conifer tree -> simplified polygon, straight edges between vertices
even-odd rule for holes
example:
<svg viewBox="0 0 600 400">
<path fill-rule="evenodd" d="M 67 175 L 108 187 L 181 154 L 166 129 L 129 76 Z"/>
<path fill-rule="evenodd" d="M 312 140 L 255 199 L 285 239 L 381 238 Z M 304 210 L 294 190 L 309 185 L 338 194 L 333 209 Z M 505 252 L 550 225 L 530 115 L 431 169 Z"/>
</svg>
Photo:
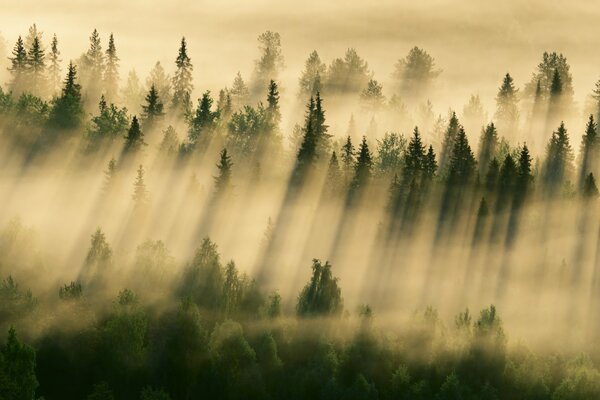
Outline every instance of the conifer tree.
<svg viewBox="0 0 600 400">
<path fill-rule="evenodd" d="M 245 106 L 249 104 L 250 93 L 248 88 L 242 77 L 239 71 L 234 79 L 231 89 L 229 92 L 233 106 L 234 111 Z"/>
<path fill-rule="evenodd" d="M 486 190 L 490 193 L 495 193 L 497 186 L 500 167 L 499 161 L 495 157 L 490 161 L 485 177 L 485 186 Z"/>
<path fill-rule="evenodd" d="M 2 390 L 2 397 L 9 399 L 31 399 L 35 398 L 35 392 L 39 385 L 36 375 L 36 354 L 34 349 L 20 342 L 17 337 L 15 329 L 11 326 L 9 330 L 5 345 L 0 347 L 0 375 L 2 379 L 0 386 Z"/>
<path fill-rule="evenodd" d="M 88 130 L 88 135 L 93 149 L 101 140 L 112 139 L 123 136 L 128 129 L 129 121 L 127 114 L 127 110 L 123 108 L 120 109 L 113 104 L 108 105 L 103 94 L 99 103 L 99 114 L 93 117 L 92 116 L 91 124 Z"/>
<path fill-rule="evenodd" d="M 215 194 L 219 195 L 223 193 L 227 190 L 230 185 L 232 170 L 233 163 L 230 156 L 225 148 L 221 152 L 219 162 L 217 165 L 218 175 L 214 177 L 215 185 Z"/>
<path fill-rule="evenodd" d="M 61 129 L 74 129 L 80 126 L 84 117 L 84 113 L 81 98 L 81 87 L 77 81 L 77 70 L 71 61 L 68 68 L 67 76 L 64 83 L 61 96 L 54 99 L 52 104 L 52 108 L 50 112 L 49 122 L 51 126 Z"/>
<path fill-rule="evenodd" d="M 143 113 L 143 122 L 145 127 L 151 127 L 155 121 L 164 115 L 163 110 L 163 104 L 154 85 L 152 85 L 148 93 L 145 98 L 146 104 L 142 105 Z"/>
<path fill-rule="evenodd" d="M 301 144 L 297 154 L 295 174 L 298 176 L 302 176 L 306 172 L 308 168 L 314 164 L 317 156 L 317 139 L 314 127 L 314 120 L 313 116 L 315 108 L 314 99 L 311 97 L 307 106 L 303 136 Z"/>
<path fill-rule="evenodd" d="M 193 66 L 187 52 L 187 45 L 185 37 L 182 37 L 178 55 L 175 62 L 176 66 L 176 71 L 173 77 L 173 91 L 172 108 L 182 116 L 187 116 L 191 111 L 192 104 L 191 99 L 191 94 L 193 90 L 192 78 Z"/>
<path fill-rule="evenodd" d="M 373 111 L 378 111 L 385 105 L 386 99 L 383 93 L 383 88 L 381 84 L 376 80 L 370 79 L 368 83 L 366 88 L 362 92 L 360 98 L 362 102 L 364 107 L 368 110 Z"/>
<path fill-rule="evenodd" d="M 50 49 L 48 70 L 49 86 L 50 95 L 53 96 L 60 90 L 60 78 L 61 70 L 60 65 L 61 59 L 59 59 L 60 53 L 58 49 L 58 41 L 55 33 L 52 40 Z"/>
<path fill-rule="evenodd" d="M 315 105 L 313 115 L 313 127 L 316 140 L 316 152 L 317 158 L 324 158 L 331 150 L 331 135 L 327 133 L 328 129 L 328 125 L 325 124 L 325 112 L 323 108 L 322 99 L 318 91 L 315 97 Z"/>
<path fill-rule="evenodd" d="M 421 174 L 425 169 L 426 156 L 425 147 L 422 142 L 418 127 L 415 127 L 412 136 L 405 153 L 404 160 L 404 177 L 407 183 L 416 178 L 417 180 L 421 175 Z"/>
<path fill-rule="evenodd" d="M 346 141 L 344 145 L 342 146 L 341 151 L 341 159 L 343 164 L 344 174 L 346 178 L 346 183 L 348 182 L 355 160 L 355 149 L 352 143 L 351 136 L 348 136 Z"/>
<path fill-rule="evenodd" d="M 455 142 L 461 128 L 457 117 L 455 112 L 453 111 L 447 128 L 443 139 L 442 146 L 440 154 L 439 167 L 440 170 L 445 172 L 447 170 L 450 159 L 451 158 Z"/>
<path fill-rule="evenodd" d="M 356 161 L 354 169 L 354 175 L 350 186 L 353 192 L 364 187 L 370 181 L 372 173 L 373 161 L 369 149 L 367 141 L 364 135 L 361 144 L 358 150 L 357 155 Z"/>
<path fill-rule="evenodd" d="M 464 131 L 461 127 L 455 140 L 448 166 L 448 184 L 453 185 L 462 186 L 472 182 L 475 173 L 476 163 L 474 156 L 469 145 L 468 140 Z"/>
<path fill-rule="evenodd" d="M 279 125 L 281 121 L 281 115 L 279 103 L 280 95 L 279 96 L 278 86 L 275 81 L 271 80 L 269 86 L 267 98 L 267 108 L 265 109 L 266 113 L 267 124 L 271 132 L 279 133 Z"/>
<path fill-rule="evenodd" d="M 210 94 L 210 91 L 206 91 L 199 100 L 197 108 L 190 122 L 190 125 L 188 137 L 190 144 L 195 145 L 203 135 L 204 139 L 208 139 L 208 135 L 210 135 L 216 126 L 219 116 L 219 110 L 212 111 L 213 100 Z M 202 140 L 205 145 L 207 140 Z"/>
<path fill-rule="evenodd" d="M 106 66 L 104 74 L 104 90 L 106 99 L 110 102 L 116 102 L 118 94 L 119 74 L 119 62 L 120 60 L 117 54 L 113 33 L 111 33 L 109 39 L 108 46 L 106 52 Z"/>
<path fill-rule="evenodd" d="M 580 153 L 581 160 L 579 180 L 579 187 L 581 188 L 589 172 L 595 172 L 598 160 L 598 152 L 599 148 L 598 143 L 597 126 L 594 119 L 593 114 L 591 114 L 587 124 L 585 133 L 582 138 Z"/>
<path fill-rule="evenodd" d="M 142 111 L 140 106 L 144 100 L 144 93 L 138 76 L 135 70 L 131 70 L 128 74 L 127 82 L 122 91 L 121 97 L 123 104 L 133 113 L 140 111 Z"/>
<path fill-rule="evenodd" d="M 105 178 L 104 185 L 103 189 L 105 192 L 110 190 L 113 186 L 114 185 L 117 173 L 117 166 L 116 159 L 112 156 L 107 165 L 107 167 L 106 171 L 104 171 Z"/>
<path fill-rule="evenodd" d="M 335 195 L 338 194 L 342 186 L 343 182 L 342 172 L 339 165 L 337 156 L 335 151 L 333 151 L 329 161 L 326 177 L 326 184 L 325 188 L 327 193 L 331 195 Z"/>
<path fill-rule="evenodd" d="M 504 136 L 515 137 L 518 124 L 519 115 L 518 104 L 518 89 L 515 88 L 513 79 L 508 72 L 504 78 L 502 84 L 496 97 L 496 109 L 495 118 L 497 119 L 500 131 Z"/>
<path fill-rule="evenodd" d="M 510 154 L 507 154 L 501 166 L 498 180 L 498 184 L 499 200 L 496 202 L 497 208 L 506 206 L 506 200 L 510 198 L 514 191 L 517 180 L 518 173 L 516 164 L 513 158 Z"/>
<path fill-rule="evenodd" d="M 490 161 L 495 157 L 498 147 L 499 142 L 498 139 L 498 135 L 494 123 L 492 122 L 486 126 L 486 127 L 482 132 L 480 139 L 479 148 L 478 161 L 480 177 L 482 179 L 486 176 Z"/>
<path fill-rule="evenodd" d="M 430 145 L 426 154 L 425 159 L 424 169 L 425 177 L 430 180 L 434 178 L 438 167 L 435 154 L 432 145 Z"/>
<path fill-rule="evenodd" d="M 584 181 L 584 183 L 582 189 L 583 196 L 587 198 L 597 198 L 600 194 L 597 187 L 593 173 L 589 173 Z"/>
<path fill-rule="evenodd" d="M 136 178 L 134 184 L 134 191 L 132 197 L 134 204 L 134 209 L 139 210 L 143 208 L 148 205 L 149 199 L 149 194 L 145 183 L 144 176 L 145 172 L 142 163 L 137 170 Z"/>
<path fill-rule="evenodd" d="M 335 316 L 341 314 L 343 307 L 343 300 L 341 296 L 341 290 L 338 285 L 338 279 L 332 276 L 331 267 L 328 261 L 323 265 L 320 260 L 314 258 L 312 268 L 312 275 L 310 280 L 299 294 L 296 309 L 298 316 L 303 317 L 328 316 Z"/>
<path fill-rule="evenodd" d="M 399 94 L 404 98 L 408 99 L 421 100 L 427 92 L 434 80 L 442 71 L 435 68 L 435 61 L 433 57 L 424 50 L 416 46 L 409 51 L 406 57 L 398 61 L 395 67 L 394 78 L 396 79 Z"/>
<path fill-rule="evenodd" d="M 556 189 L 560 188 L 570 176 L 572 169 L 572 164 L 573 156 L 567 132 L 563 122 L 561 122 L 560 126 L 553 134 L 547 146 L 546 155 L 543 172 L 543 180 L 549 194 L 555 193 Z"/>
<path fill-rule="evenodd" d="M 27 54 L 28 88 L 31 93 L 38 96 L 41 96 L 45 95 L 46 87 L 46 82 L 45 71 L 46 67 L 45 58 L 45 53 L 39 38 L 35 36 Z"/>
<path fill-rule="evenodd" d="M 105 63 L 104 54 L 102 50 L 100 35 L 95 28 L 89 39 L 90 41 L 90 45 L 82 60 L 81 73 L 85 91 L 89 100 L 94 101 L 99 98 L 102 92 L 102 85 L 104 74 Z"/>
<path fill-rule="evenodd" d="M 139 122 L 137 116 L 133 116 L 130 127 L 125 138 L 124 152 L 131 153 L 141 150 L 142 147 L 146 145 L 143 132 L 141 130 Z"/>
<path fill-rule="evenodd" d="M 9 84 L 9 90 L 16 95 L 18 95 L 26 89 L 28 66 L 27 53 L 21 36 L 19 36 L 12 52 L 12 57 L 10 57 L 11 64 L 9 68 L 12 78 Z"/>
<path fill-rule="evenodd" d="M 521 149 L 518 162 L 517 171 L 516 193 L 516 197 L 517 203 L 521 204 L 528 193 L 531 185 L 533 181 L 532 168 L 532 159 L 528 148 L 526 144 L 524 144 Z"/>
<path fill-rule="evenodd" d="M 548 113 L 547 126 L 554 126 L 557 122 L 562 117 L 563 105 L 562 98 L 563 86 L 560 74 L 558 70 L 559 69 L 555 69 L 553 74 L 552 81 L 550 88 L 549 96 Z"/>
</svg>

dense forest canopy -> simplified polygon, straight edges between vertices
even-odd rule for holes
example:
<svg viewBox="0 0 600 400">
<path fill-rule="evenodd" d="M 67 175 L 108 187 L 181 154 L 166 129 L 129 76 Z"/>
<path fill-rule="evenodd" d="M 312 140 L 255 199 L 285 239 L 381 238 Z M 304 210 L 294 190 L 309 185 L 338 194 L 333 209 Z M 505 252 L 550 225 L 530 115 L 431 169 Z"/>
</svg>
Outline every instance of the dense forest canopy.
<svg viewBox="0 0 600 400">
<path fill-rule="evenodd" d="M 332 57 L 318 40 L 299 62 L 283 31 L 257 31 L 250 60 L 237 59 L 231 74 L 213 81 L 200 77 L 207 66 L 223 62 L 194 50 L 205 38 L 187 35 L 176 38 L 167 52 L 148 63 L 144 56 L 134 68 L 118 32 L 89 28 L 85 46 L 72 53 L 73 37 L 51 33 L 52 26 L 29 25 L 1 42 L 6 54 L 0 102 L 0 399 L 190 399 L 194 398 L 451 399 L 600 399 L 599 340 L 600 273 L 599 147 L 600 81 L 585 88 L 576 85 L 578 69 L 566 50 L 541 49 L 527 76 L 497 67 L 493 96 L 472 86 L 468 97 L 452 90 L 453 69 L 423 45 L 409 45 L 381 72 L 382 61 L 368 58 L 360 47 L 340 46 Z"/>
</svg>

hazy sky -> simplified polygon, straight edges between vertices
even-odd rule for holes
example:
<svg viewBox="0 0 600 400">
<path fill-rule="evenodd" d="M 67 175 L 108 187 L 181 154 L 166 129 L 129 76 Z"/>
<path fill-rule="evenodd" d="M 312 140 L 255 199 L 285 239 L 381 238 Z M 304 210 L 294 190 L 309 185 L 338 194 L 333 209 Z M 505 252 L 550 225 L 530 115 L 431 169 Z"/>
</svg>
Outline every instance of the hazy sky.
<svg viewBox="0 0 600 400">
<path fill-rule="evenodd" d="M 152 62 L 159 60 L 171 71 L 180 36 L 186 35 L 195 69 L 196 90 L 217 89 L 230 84 L 239 69 L 245 78 L 249 78 L 256 55 L 256 36 L 268 29 L 280 32 L 286 61 L 285 86 L 295 92 L 298 75 L 309 52 L 316 48 L 327 63 L 351 46 L 370 63 L 377 79 L 385 83 L 389 80 L 395 61 L 415 45 L 422 46 L 433 55 L 444 72 L 440 80 L 455 106 L 464 104 L 470 93 L 479 92 L 487 103 L 492 101 L 503 74 L 510 71 L 520 88 L 527 81 L 545 49 L 564 52 L 572 66 L 577 100 L 582 101 L 600 75 L 600 52 L 596 51 L 600 34 L 600 8 L 589 1 L 579 0 L 564 2 L 548 0 L 513 1 L 394 1 L 388 0 L 372 2 L 351 0 L 339 1 L 232 1 L 175 0 L 171 1 L 139 0 L 23 0 L 3 3 L 0 29 L 11 47 L 18 34 L 24 34 L 31 23 L 36 22 L 47 40 L 54 31 L 59 36 L 64 60 L 75 58 L 85 50 L 90 32 L 97 27 L 106 45 L 108 33 L 114 31 L 122 66 L 122 77 L 134 65 L 144 78 Z M 435 104 L 443 109 L 452 104 Z"/>
</svg>

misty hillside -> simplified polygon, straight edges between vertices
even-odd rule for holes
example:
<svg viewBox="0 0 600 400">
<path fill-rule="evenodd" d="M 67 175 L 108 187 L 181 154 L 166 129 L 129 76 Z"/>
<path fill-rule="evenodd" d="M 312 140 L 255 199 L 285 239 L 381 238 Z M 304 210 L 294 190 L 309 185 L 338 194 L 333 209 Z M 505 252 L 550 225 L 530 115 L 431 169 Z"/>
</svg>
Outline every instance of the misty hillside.
<svg viewBox="0 0 600 400">
<path fill-rule="evenodd" d="M 431 49 L 412 44 L 394 58 L 369 59 L 355 46 L 330 47 L 317 37 L 303 56 L 277 30 L 265 30 L 243 46 L 237 39 L 218 38 L 246 50 L 225 60 L 207 53 L 192 58 L 194 46 L 205 46 L 206 37 L 182 36 L 157 54 L 146 52 L 133 63 L 135 52 L 121 52 L 119 33 L 90 29 L 85 47 L 74 50 L 75 37 L 52 34 L 53 27 L 33 24 L 0 43 L 5 80 L 0 89 L 0 399 L 579 399 L 600 399 L 600 322 L 600 224 L 598 178 L 600 171 L 600 81 L 584 88 L 574 71 L 595 71 L 597 65 L 578 56 L 573 64 L 566 50 L 542 49 L 534 65 L 516 65 L 517 75 L 491 59 L 483 60 L 492 73 L 473 74 L 472 81 L 455 61 L 444 64 Z M 449 34 L 457 30 L 442 23 L 437 29 Z M 400 9 L 384 1 L 381 9 Z M 358 10 L 352 1 L 348 13 Z"/>
</svg>

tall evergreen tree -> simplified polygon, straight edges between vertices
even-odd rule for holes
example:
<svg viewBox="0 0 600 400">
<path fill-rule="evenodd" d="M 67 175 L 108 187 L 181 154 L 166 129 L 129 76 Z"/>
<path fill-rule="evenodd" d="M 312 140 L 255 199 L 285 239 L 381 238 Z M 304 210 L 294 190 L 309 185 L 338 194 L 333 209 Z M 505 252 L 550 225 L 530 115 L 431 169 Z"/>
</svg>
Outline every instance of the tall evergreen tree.
<svg viewBox="0 0 600 400">
<path fill-rule="evenodd" d="M 445 173 L 448 167 L 452 154 L 455 142 L 461 128 L 457 117 L 455 112 L 453 111 L 447 128 L 443 140 L 440 155 L 439 165 L 439 169 Z"/>
<path fill-rule="evenodd" d="M 45 95 L 46 89 L 46 82 L 45 69 L 46 71 L 45 52 L 39 39 L 36 35 L 28 51 L 27 57 L 28 79 L 28 90 L 35 95 L 40 96 Z"/>
<path fill-rule="evenodd" d="M 326 177 L 325 192 L 329 195 L 335 195 L 339 193 L 342 187 L 343 183 L 343 177 L 342 172 L 340 168 L 337 156 L 335 151 L 333 151 L 329 161 Z"/>
<path fill-rule="evenodd" d="M 231 90 L 229 91 L 231 98 L 234 110 L 241 108 L 249 104 L 250 100 L 250 93 L 248 87 L 244 81 L 239 70 L 232 84 Z"/>
<path fill-rule="evenodd" d="M 313 115 L 315 110 L 315 104 L 314 99 L 312 96 L 308 102 L 303 133 L 303 137 L 297 155 L 295 174 L 298 178 L 302 177 L 306 172 L 314 163 L 317 157 L 317 142 L 318 140 L 315 132 Z"/>
<path fill-rule="evenodd" d="M 141 129 L 137 116 L 133 116 L 130 127 L 125 138 L 124 152 L 131 153 L 141 150 L 142 147 L 146 145 L 144 139 L 144 135 Z"/>
<path fill-rule="evenodd" d="M 509 137 L 515 137 L 518 126 L 519 115 L 518 102 L 518 89 L 515 88 L 513 79 L 508 72 L 504 78 L 502 84 L 496 97 L 496 104 L 497 106 L 495 116 L 498 122 L 499 128 L 502 134 Z"/>
<path fill-rule="evenodd" d="M 532 159 L 528 148 L 526 144 L 524 144 L 521 149 L 519 156 L 517 170 L 516 193 L 516 197 L 517 205 L 521 204 L 527 195 L 529 191 L 533 181 L 532 168 Z"/>
<path fill-rule="evenodd" d="M 487 169 L 491 160 L 495 157 L 498 147 L 499 142 L 497 132 L 493 122 L 486 126 L 481 135 L 479 145 L 478 163 L 479 167 L 480 178 L 483 179 L 487 173 Z"/>
<path fill-rule="evenodd" d="M 86 53 L 84 54 L 81 65 L 81 73 L 83 85 L 89 101 L 96 101 L 100 96 L 102 92 L 102 85 L 104 74 L 105 64 L 104 53 L 102 50 L 100 35 L 95 28 L 89 39 L 90 41 L 90 45 Z"/>
<path fill-rule="evenodd" d="M 182 116 L 187 116 L 191 111 L 192 104 L 191 99 L 191 94 L 193 90 L 192 78 L 193 66 L 187 52 L 187 44 L 184 36 L 181 40 L 179 51 L 175 62 L 176 66 L 176 71 L 173 77 L 173 91 L 172 108 Z"/>
<path fill-rule="evenodd" d="M 145 99 L 146 103 L 142 105 L 143 113 L 143 123 L 145 127 L 151 127 L 156 121 L 158 119 L 164 115 L 163 110 L 163 104 L 154 85 L 152 85 Z"/>
<path fill-rule="evenodd" d="M 593 173 L 590 172 L 586 177 L 584 181 L 584 183 L 582 187 L 582 193 L 585 198 L 597 198 L 600 194 L 596 184 L 595 179 Z"/>
<path fill-rule="evenodd" d="M 157 61 L 151 71 L 146 81 L 146 85 L 149 89 L 153 84 L 156 89 L 158 93 L 159 98 L 166 100 L 171 99 L 171 79 L 159 61 Z"/>
<path fill-rule="evenodd" d="M 217 165 L 218 175 L 214 177 L 215 185 L 215 194 L 219 195 L 225 192 L 229 188 L 231 179 L 232 169 L 233 163 L 230 156 L 225 148 L 221 152 L 219 162 Z"/>
<path fill-rule="evenodd" d="M 119 80 L 119 62 L 120 60 L 117 54 L 113 33 L 111 33 L 109 39 L 108 46 L 106 52 L 106 66 L 104 74 L 104 90 L 106 99 L 110 102 L 114 102 L 117 101 Z"/>
<path fill-rule="evenodd" d="M 318 91 L 315 97 L 315 105 L 313 115 L 314 124 L 313 127 L 317 143 L 316 144 L 316 153 L 317 157 L 324 158 L 331 150 L 331 137 L 333 136 L 328 133 L 328 125 L 325 124 L 325 111 L 323 108 L 322 99 Z"/>
<path fill-rule="evenodd" d="M 591 172 L 595 172 L 598 163 L 599 141 L 597 133 L 597 125 L 592 114 L 591 113 L 587 124 L 585 133 L 582 138 L 580 153 L 581 161 L 579 179 L 579 187 L 582 187 L 587 176 Z"/>
<path fill-rule="evenodd" d="M 34 349 L 20 342 L 17 337 L 15 329 L 11 327 L 8 332 L 8 336 L 6 340 L 6 344 L 0 347 L 0 386 L 0 392 L 3 398 L 19 400 L 34 399 L 37 388 L 39 384 L 36 375 L 36 354 Z"/>
<path fill-rule="evenodd" d="M 422 142 L 418 127 L 415 127 L 410 141 L 407 147 L 404 158 L 404 168 L 403 175 L 406 182 L 410 182 L 414 179 L 419 179 L 425 169 L 426 163 L 426 154 L 425 147 Z"/>
<path fill-rule="evenodd" d="M 351 136 L 348 136 L 346 141 L 341 149 L 341 159 L 343 164 L 343 168 L 346 179 L 346 183 L 348 183 L 349 179 L 355 160 L 355 149 L 352 142 Z"/>
<path fill-rule="evenodd" d="M 26 88 L 28 68 L 27 52 L 22 39 L 19 35 L 12 52 L 12 57 L 10 57 L 11 64 L 9 68 L 12 78 L 9 84 L 9 90 L 16 95 L 18 95 L 23 92 Z"/>
<path fill-rule="evenodd" d="M 569 179 L 572 171 L 572 164 L 573 156 L 567 132 L 563 122 L 562 121 L 559 127 L 553 134 L 547 146 L 546 155 L 543 172 L 543 181 L 547 190 L 550 195 L 556 193 L 556 190 L 562 187 L 565 182 Z"/>
<path fill-rule="evenodd" d="M 252 86 L 252 93 L 255 98 L 267 88 L 271 79 L 277 81 L 280 72 L 283 67 L 284 63 L 281 47 L 281 39 L 279 33 L 270 31 L 266 31 L 258 37 L 260 57 L 255 63 L 254 76 Z"/>
<path fill-rule="evenodd" d="M 424 167 L 425 177 L 430 180 L 433 179 L 436 173 L 438 167 L 437 164 L 436 157 L 433 148 L 434 147 L 430 145 L 428 149 L 427 153 L 425 157 L 425 162 Z"/>
<path fill-rule="evenodd" d="M 73 129 L 77 128 L 81 125 L 84 115 L 83 107 L 81 97 L 81 87 L 77 81 L 77 70 L 71 61 L 68 68 L 67 76 L 64 83 L 61 96 L 54 99 L 52 104 L 52 108 L 50 112 L 49 122 L 54 128 L 65 129 Z"/>
<path fill-rule="evenodd" d="M 354 169 L 354 175 L 350 185 L 352 192 L 362 189 L 370 181 L 372 173 L 373 162 L 371 154 L 369 150 L 368 144 L 365 136 L 364 135 L 357 153 L 356 163 Z"/>
<path fill-rule="evenodd" d="M 59 59 L 60 53 L 58 49 L 58 40 L 56 34 L 54 34 L 51 44 L 49 56 L 48 74 L 49 82 L 49 87 L 50 95 L 53 96 L 60 90 L 60 78 L 61 70 L 60 65 L 61 59 Z"/>
<path fill-rule="evenodd" d="M 398 91 L 401 96 L 406 99 L 422 100 L 433 82 L 442 71 L 435 68 L 435 61 L 433 57 L 424 50 L 416 46 L 409 51 L 406 57 L 398 61 L 395 67 L 394 77 L 397 82 Z"/>
<path fill-rule="evenodd" d="M 267 133 L 279 133 L 279 125 L 281 121 L 281 115 L 279 102 L 280 96 L 277 83 L 273 80 L 271 80 L 269 86 L 267 98 L 267 106 L 265 110 L 266 114 L 267 124 L 269 132 Z"/>
<path fill-rule="evenodd" d="M 476 165 L 476 161 L 469 145 L 468 140 L 464 131 L 461 127 L 455 140 L 448 166 L 448 183 L 451 185 L 455 185 L 459 186 L 471 183 L 474 177 Z"/>
<path fill-rule="evenodd" d="M 146 186 L 144 178 L 145 173 L 142 163 L 137 170 L 136 178 L 134 184 L 134 191 L 132 197 L 134 204 L 134 209 L 138 211 L 144 208 L 148 205 L 149 201 L 149 193 Z"/>
<path fill-rule="evenodd" d="M 210 94 L 210 91 L 206 91 L 199 100 L 197 108 L 190 122 L 190 126 L 189 130 L 188 139 L 191 145 L 195 145 L 202 138 L 202 143 L 207 144 L 207 140 L 209 136 L 215 128 L 219 117 L 219 110 L 212 111 L 213 100 Z"/>
</svg>

